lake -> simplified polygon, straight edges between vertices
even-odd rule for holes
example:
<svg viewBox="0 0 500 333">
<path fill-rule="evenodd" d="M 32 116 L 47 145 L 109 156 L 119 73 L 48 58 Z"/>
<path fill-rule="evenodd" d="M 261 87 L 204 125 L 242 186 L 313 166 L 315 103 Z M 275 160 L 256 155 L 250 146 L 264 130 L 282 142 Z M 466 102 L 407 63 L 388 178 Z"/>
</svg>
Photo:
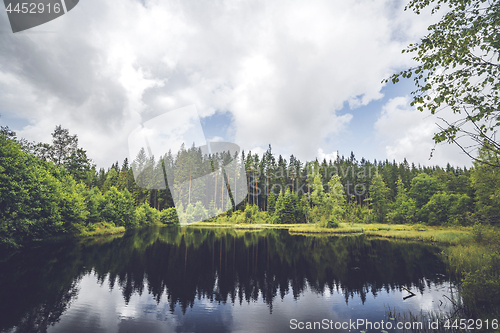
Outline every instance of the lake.
<svg viewBox="0 0 500 333">
<path fill-rule="evenodd" d="M 429 244 L 369 238 L 363 235 L 333 236 L 314 236 L 292 235 L 286 230 L 245 231 L 227 228 L 158 227 L 128 232 L 122 235 L 45 243 L 3 256 L 0 263 L 0 332 L 293 332 L 297 331 L 374 332 L 400 332 L 395 325 L 419 325 L 410 322 L 399 314 L 427 312 L 443 313 L 451 311 L 456 285 L 448 276 L 440 255 L 442 248 Z"/>
</svg>

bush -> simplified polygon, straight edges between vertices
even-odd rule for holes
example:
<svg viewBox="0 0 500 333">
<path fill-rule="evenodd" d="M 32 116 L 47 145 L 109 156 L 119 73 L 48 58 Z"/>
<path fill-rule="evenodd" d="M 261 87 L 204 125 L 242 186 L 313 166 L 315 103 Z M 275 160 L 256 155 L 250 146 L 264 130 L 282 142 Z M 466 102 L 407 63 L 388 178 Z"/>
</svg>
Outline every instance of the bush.
<svg viewBox="0 0 500 333">
<path fill-rule="evenodd" d="M 459 194 L 440 192 L 433 195 L 428 202 L 422 207 L 418 213 L 420 219 L 427 222 L 430 225 L 455 224 L 466 224 L 467 220 L 466 218 L 467 214 L 466 213 L 472 203 L 470 197 L 465 194 Z"/>
<path fill-rule="evenodd" d="M 500 233 L 497 228 L 487 225 L 483 225 L 476 223 L 472 231 L 474 243 L 464 246 L 456 246 L 448 250 L 448 263 L 453 273 L 462 277 L 463 298 L 465 303 L 473 313 L 477 315 L 484 312 L 488 313 L 493 309 L 498 309 L 500 305 L 500 258 L 499 249 Z"/>
<path fill-rule="evenodd" d="M 253 205 L 247 204 L 245 209 L 244 214 L 245 218 L 244 223 L 256 223 L 256 220 L 258 216 L 259 210 L 257 206 L 255 205 Z"/>
<path fill-rule="evenodd" d="M 236 211 L 233 215 L 234 222 L 238 224 L 245 223 L 246 217 L 245 213 L 241 212 L 236 213 Z"/>
<path fill-rule="evenodd" d="M 164 209 L 160 212 L 160 222 L 166 225 L 179 225 L 179 221 L 176 209 L 177 208 L 171 207 L 170 208 Z"/>
<path fill-rule="evenodd" d="M 198 201 L 195 206 L 194 208 L 193 215 L 194 221 L 203 221 L 207 219 L 208 219 L 208 212 L 200 201 Z"/>
<path fill-rule="evenodd" d="M 337 219 L 336 218 L 332 216 L 332 218 L 331 216 L 327 222 L 326 227 L 329 228 L 337 228 L 339 227 L 339 223 Z"/>
<path fill-rule="evenodd" d="M 112 186 L 106 193 L 104 196 L 103 206 L 101 212 L 102 218 L 107 222 L 112 222 L 119 226 L 123 226 L 128 229 L 137 226 L 137 222 L 135 214 L 134 202 L 128 190 L 126 189 L 122 192 L 118 191 L 116 187 Z"/>
<path fill-rule="evenodd" d="M 476 223 L 473 227 L 473 231 L 472 232 L 474 241 L 481 244 L 488 245 L 498 246 L 500 243 L 500 231 L 496 228 L 492 226 L 488 225 L 484 225 L 480 223 Z"/>
<path fill-rule="evenodd" d="M 471 306 L 476 307 L 489 307 L 492 305 L 498 305 L 500 301 L 500 255 L 494 253 L 482 259 L 483 263 L 481 268 L 470 273 L 463 279 L 463 294 L 465 301 Z"/>
<path fill-rule="evenodd" d="M 97 228 L 97 227 L 96 223 L 92 223 L 88 224 L 86 228 L 87 228 L 87 231 L 91 232 L 96 230 Z"/>
<path fill-rule="evenodd" d="M 137 207 L 136 208 L 135 213 L 136 221 L 137 221 L 139 225 L 150 225 L 154 224 L 159 221 L 159 212 L 154 208 L 150 207 L 148 203 L 143 203 L 143 204 Z"/>
</svg>

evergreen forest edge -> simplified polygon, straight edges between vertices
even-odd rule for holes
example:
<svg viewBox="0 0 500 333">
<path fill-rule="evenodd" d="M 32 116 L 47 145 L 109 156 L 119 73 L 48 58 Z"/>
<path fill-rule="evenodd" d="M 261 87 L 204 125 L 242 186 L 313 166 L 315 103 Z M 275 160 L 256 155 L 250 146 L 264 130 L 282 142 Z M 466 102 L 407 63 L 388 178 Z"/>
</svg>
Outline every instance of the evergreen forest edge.
<svg viewBox="0 0 500 333">
<path fill-rule="evenodd" d="M 164 170 L 171 164 L 199 159 L 212 171 L 232 158 L 244 169 L 248 186 L 246 199 L 234 207 L 232 199 L 219 195 L 218 201 L 204 195 L 207 191 L 188 193 L 194 200 L 182 212 L 180 220 L 174 206 L 171 192 L 167 189 L 147 189 L 137 186 L 130 163 L 126 158 L 120 168 L 117 161 L 107 171 L 102 168 L 98 171 L 83 149 L 78 147 L 78 138 L 58 125 L 52 134 L 53 144 L 31 143 L 19 138 L 5 126 L 0 129 L 0 242 L 2 248 L 17 248 L 34 241 L 61 236 L 72 236 L 119 232 L 143 226 L 158 225 L 175 225 L 204 219 L 207 211 L 197 198 L 211 199 L 208 206 L 217 216 L 206 221 L 239 224 L 288 224 L 313 225 L 324 230 L 341 229 L 348 224 L 404 224 L 418 226 L 445 226 L 470 230 L 472 235 L 471 241 L 449 248 L 444 255 L 452 273 L 463 278 L 463 294 L 468 305 L 476 313 L 488 312 L 498 314 L 498 300 L 500 296 L 500 233 L 495 226 L 500 217 L 500 175 L 493 165 L 475 162 L 473 168 L 429 167 L 402 162 L 356 160 L 353 152 L 349 158 L 340 155 L 335 161 L 314 161 L 303 163 L 292 155 L 288 161 L 281 156 L 276 159 L 270 147 L 263 156 L 242 152 L 239 156 L 221 153 L 214 156 L 202 156 L 199 148 L 181 149 L 175 157 L 168 153 L 157 163 L 152 156 L 149 164 Z M 498 162 L 498 157 L 490 150 L 484 149 L 480 151 L 482 160 Z M 216 184 L 215 194 L 226 183 Z M 273 187 L 281 190 L 276 196 L 273 192 Z M 364 190 L 354 191 L 355 185 Z M 198 167 L 197 172 L 208 172 Z"/>
</svg>

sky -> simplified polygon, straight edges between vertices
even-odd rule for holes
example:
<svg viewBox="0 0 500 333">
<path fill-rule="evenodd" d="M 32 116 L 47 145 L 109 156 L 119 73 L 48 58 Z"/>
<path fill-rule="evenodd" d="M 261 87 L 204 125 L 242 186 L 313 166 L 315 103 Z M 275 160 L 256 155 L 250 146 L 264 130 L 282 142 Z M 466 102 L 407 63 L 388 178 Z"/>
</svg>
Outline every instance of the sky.
<svg viewBox="0 0 500 333">
<path fill-rule="evenodd" d="M 247 152 L 262 154 L 271 143 L 274 155 L 282 154 L 287 160 L 291 153 L 302 160 L 335 158 L 337 153 L 348 156 L 353 152 L 357 159 L 409 161 L 416 164 L 470 166 L 472 161 L 457 147 L 446 143 L 435 147 L 432 138 L 438 127 L 436 118 L 409 106 L 414 85 L 412 80 L 381 84 L 382 80 L 399 71 L 416 65 L 410 55 L 401 52 L 408 44 L 418 42 L 427 32 L 427 27 L 441 18 L 426 11 L 418 15 L 410 11 L 404 11 L 405 1 L 392 0 L 260 1 L 217 1 L 83 0 L 68 13 L 48 23 L 17 33 L 12 33 L 6 11 L 0 12 L 0 125 L 8 127 L 29 141 L 50 142 L 55 125 L 61 125 L 79 138 L 79 144 L 99 167 L 106 168 L 130 155 L 129 137 L 137 127 L 168 112 L 196 108 L 206 140 L 234 142 Z"/>
</svg>

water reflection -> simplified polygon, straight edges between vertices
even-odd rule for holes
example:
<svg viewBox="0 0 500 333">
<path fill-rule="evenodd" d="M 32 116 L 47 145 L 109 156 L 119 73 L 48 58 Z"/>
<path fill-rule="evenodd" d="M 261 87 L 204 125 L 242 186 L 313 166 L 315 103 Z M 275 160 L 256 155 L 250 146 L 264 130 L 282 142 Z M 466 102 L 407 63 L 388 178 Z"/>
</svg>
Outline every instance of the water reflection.
<svg viewBox="0 0 500 333">
<path fill-rule="evenodd" d="M 284 230 L 240 231 L 231 229 L 173 228 L 140 229 L 120 237 L 53 244 L 16 253 L 0 263 L 0 331 L 45 332 L 49 327 L 55 331 L 179 331 L 248 331 L 248 326 L 258 323 L 245 323 L 253 312 L 259 319 L 268 318 L 262 331 L 280 331 L 289 329 L 287 314 L 296 312 L 304 315 L 306 319 L 339 317 L 346 318 L 363 314 L 368 318 L 382 317 L 383 305 L 401 301 L 408 293 L 401 288 L 406 286 L 419 296 L 404 302 L 419 310 L 424 303 L 435 300 L 429 291 L 442 295 L 447 285 L 444 266 L 437 255 L 439 248 L 429 245 L 373 239 L 362 236 L 330 237 L 291 236 Z"/>
</svg>

